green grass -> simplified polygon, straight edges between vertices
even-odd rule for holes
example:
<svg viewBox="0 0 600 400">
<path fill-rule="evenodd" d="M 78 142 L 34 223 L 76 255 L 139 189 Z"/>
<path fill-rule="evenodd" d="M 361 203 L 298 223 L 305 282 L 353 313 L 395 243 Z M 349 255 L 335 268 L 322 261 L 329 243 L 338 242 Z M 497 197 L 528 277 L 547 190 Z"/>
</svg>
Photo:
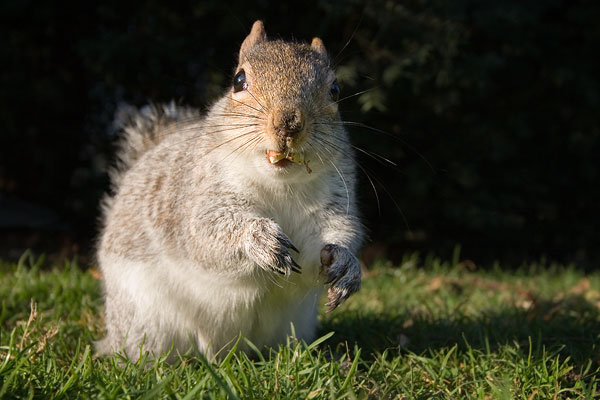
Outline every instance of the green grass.
<svg viewBox="0 0 600 400">
<path fill-rule="evenodd" d="M 512 272 L 471 270 L 468 263 L 442 262 L 438 259 L 407 256 L 403 264 L 394 268 L 382 262 L 370 267 L 365 277 L 362 291 L 333 313 L 320 315 L 320 339 L 312 344 L 299 343 L 291 337 L 286 345 L 262 355 L 229 354 L 222 362 L 210 363 L 200 357 L 189 355 L 172 365 L 159 360 L 151 362 L 143 359 L 134 364 L 119 357 L 95 360 L 92 343 L 102 335 L 102 307 L 100 283 L 91 272 L 84 272 L 73 262 L 60 266 L 46 266 L 43 260 L 25 255 L 18 264 L 0 263 L 0 398 L 66 398 L 130 398 L 153 399 L 233 398 L 396 399 L 480 399 L 565 399 L 596 398 L 600 396 L 600 272 L 585 274 L 573 268 L 529 265 Z"/>
</svg>

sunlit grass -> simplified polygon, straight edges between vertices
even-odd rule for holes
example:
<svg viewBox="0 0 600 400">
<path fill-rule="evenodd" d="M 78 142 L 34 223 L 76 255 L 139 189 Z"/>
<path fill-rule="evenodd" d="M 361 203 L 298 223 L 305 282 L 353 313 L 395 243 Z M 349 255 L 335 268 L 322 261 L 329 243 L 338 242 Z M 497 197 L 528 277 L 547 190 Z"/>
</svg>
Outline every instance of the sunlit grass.
<svg viewBox="0 0 600 400">
<path fill-rule="evenodd" d="M 287 345 L 263 353 L 241 354 L 231 353 L 221 362 L 210 362 L 198 356 L 186 355 L 173 364 L 145 359 L 132 363 L 118 356 L 101 359 L 94 358 L 93 341 L 103 335 L 101 285 L 95 270 L 82 271 L 75 262 L 50 267 L 42 260 L 25 255 L 19 263 L 0 263 L 0 398 L 168 398 L 181 399 L 204 398 L 328 398 L 414 398 L 567 399 L 597 397 L 600 368 L 600 273 L 585 274 L 573 268 L 557 266 L 527 265 L 516 271 L 477 270 L 469 263 L 447 262 L 431 257 L 420 259 L 415 255 L 407 256 L 402 265 L 393 267 L 381 261 L 367 270 L 362 291 L 333 313 L 320 315 L 320 339 L 311 344 L 300 343 L 290 336 Z"/>
</svg>

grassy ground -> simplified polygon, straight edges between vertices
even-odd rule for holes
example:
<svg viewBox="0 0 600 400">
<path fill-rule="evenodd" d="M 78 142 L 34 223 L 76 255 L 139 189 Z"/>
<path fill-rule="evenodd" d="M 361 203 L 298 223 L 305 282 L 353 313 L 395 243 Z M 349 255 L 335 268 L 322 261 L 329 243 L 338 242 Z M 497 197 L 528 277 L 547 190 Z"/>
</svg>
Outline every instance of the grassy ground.
<svg viewBox="0 0 600 400">
<path fill-rule="evenodd" d="M 515 272 L 502 272 L 499 268 L 488 271 L 473 271 L 469 264 L 411 257 L 396 268 L 380 263 L 368 269 L 361 292 L 332 314 L 321 314 L 320 339 L 307 345 L 290 338 L 287 345 L 250 360 L 243 354 L 230 354 L 221 363 L 210 363 L 198 357 L 186 356 L 172 366 L 158 360 L 142 368 L 143 360 L 134 364 L 119 359 L 94 359 L 92 342 L 102 334 L 102 307 L 99 282 L 92 271 L 82 272 L 75 263 L 48 268 L 43 262 L 25 255 L 19 264 L 0 263 L 0 398 L 141 398 L 145 399 L 240 398 L 336 399 L 340 398 L 459 399 L 463 398 L 502 399 L 565 399 L 594 398 L 600 396 L 600 273 L 585 274 L 574 269 L 554 266 L 526 266 Z"/>
</svg>

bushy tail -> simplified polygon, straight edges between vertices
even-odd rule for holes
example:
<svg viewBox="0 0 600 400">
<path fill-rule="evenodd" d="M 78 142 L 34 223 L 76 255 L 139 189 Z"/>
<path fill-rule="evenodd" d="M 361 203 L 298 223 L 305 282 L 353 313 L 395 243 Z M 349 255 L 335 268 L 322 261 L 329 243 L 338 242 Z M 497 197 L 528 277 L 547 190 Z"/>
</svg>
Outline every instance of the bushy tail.
<svg viewBox="0 0 600 400">
<path fill-rule="evenodd" d="M 121 137 L 118 144 L 116 167 L 109 171 L 113 190 L 117 190 L 123 175 L 142 155 L 162 141 L 175 127 L 176 122 L 190 121 L 199 117 L 198 110 L 186 107 L 178 106 L 173 102 L 166 104 L 157 105 L 151 104 L 139 109 L 130 105 L 120 106 L 117 111 L 115 121 L 115 126 Z"/>
</svg>

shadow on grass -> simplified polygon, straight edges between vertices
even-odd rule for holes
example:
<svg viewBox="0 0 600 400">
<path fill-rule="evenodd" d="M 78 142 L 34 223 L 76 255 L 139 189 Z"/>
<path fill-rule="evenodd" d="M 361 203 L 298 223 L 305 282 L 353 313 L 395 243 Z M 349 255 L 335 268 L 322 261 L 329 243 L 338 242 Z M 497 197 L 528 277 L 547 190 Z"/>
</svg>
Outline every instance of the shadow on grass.
<svg viewBox="0 0 600 400">
<path fill-rule="evenodd" d="M 503 345 L 517 343 L 527 352 L 531 341 L 533 354 L 537 355 L 548 349 L 560 350 L 561 355 L 570 357 L 573 363 L 581 366 L 588 363 L 590 359 L 600 363 L 600 313 L 597 306 L 579 295 L 573 295 L 558 301 L 540 299 L 526 308 L 504 308 L 485 311 L 476 316 L 459 314 L 441 318 L 428 315 L 411 314 L 409 310 L 405 310 L 380 314 L 372 312 L 349 311 L 332 316 L 321 322 L 320 335 L 332 331 L 336 333 L 329 343 L 333 347 L 346 341 L 351 348 L 355 342 L 362 348 L 364 357 L 388 350 L 401 352 L 406 350 L 419 354 L 431 350 L 458 345 L 459 349 L 473 348 L 485 351 L 492 351 Z"/>
</svg>

